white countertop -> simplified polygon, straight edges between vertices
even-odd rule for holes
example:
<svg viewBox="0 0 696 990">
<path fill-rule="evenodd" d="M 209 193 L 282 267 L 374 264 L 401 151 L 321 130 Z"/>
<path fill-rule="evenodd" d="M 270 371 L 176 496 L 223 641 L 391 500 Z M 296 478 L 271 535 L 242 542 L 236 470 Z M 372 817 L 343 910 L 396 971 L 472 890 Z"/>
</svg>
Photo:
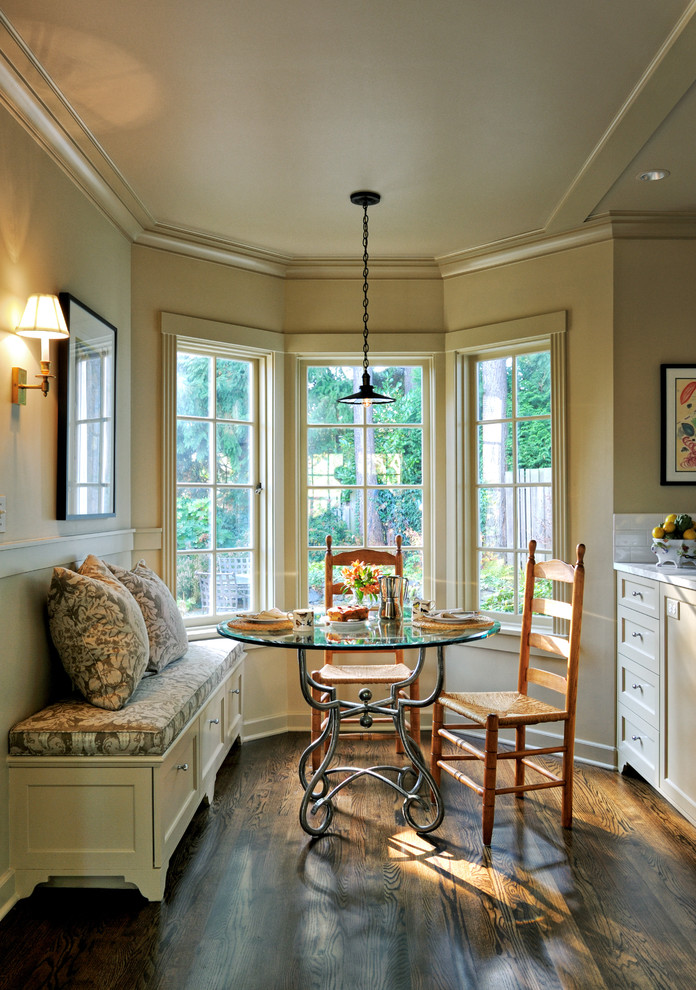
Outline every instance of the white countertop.
<svg viewBox="0 0 696 990">
<path fill-rule="evenodd" d="M 642 563 L 614 562 L 614 569 L 675 586 L 696 589 L 696 567 L 690 566 L 678 568 L 670 564 L 659 566 L 653 563 Z"/>
</svg>

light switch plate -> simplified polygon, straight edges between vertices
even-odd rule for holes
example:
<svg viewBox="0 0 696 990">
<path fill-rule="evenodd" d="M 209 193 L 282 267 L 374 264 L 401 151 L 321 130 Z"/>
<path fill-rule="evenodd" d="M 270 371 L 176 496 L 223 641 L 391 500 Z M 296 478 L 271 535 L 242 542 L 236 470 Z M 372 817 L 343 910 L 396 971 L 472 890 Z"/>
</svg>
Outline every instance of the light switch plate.
<svg viewBox="0 0 696 990">
<path fill-rule="evenodd" d="M 0 496 L 0 533 L 6 533 L 6 496 Z"/>
<path fill-rule="evenodd" d="M 668 597 L 666 600 L 666 612 L 668 617 L 679 619 L 679 600 L 673 599 Z"/>
</svg>

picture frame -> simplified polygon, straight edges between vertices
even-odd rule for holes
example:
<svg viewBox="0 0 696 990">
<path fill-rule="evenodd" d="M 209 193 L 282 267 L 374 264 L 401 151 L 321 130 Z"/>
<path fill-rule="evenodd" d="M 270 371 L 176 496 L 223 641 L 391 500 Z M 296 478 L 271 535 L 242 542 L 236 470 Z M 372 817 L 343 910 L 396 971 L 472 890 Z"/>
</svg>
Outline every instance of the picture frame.
<svg viewBox="0 0 696 990">
<path fill-rule="evenodd" d="M 661 485 L 696 485 L 696 362 L 689 364 L 661 364 Z"/>
<path fill-rule="evenodd" d="M 59 298 L 69 331 L 69 338 L 59 343 L 57 518 L 63 520 L 109 517 L 116 514 L 115 470 L 116 440 L 116 345 L 117 329 L 69 293 L 60 293 Z"/>
</svg>

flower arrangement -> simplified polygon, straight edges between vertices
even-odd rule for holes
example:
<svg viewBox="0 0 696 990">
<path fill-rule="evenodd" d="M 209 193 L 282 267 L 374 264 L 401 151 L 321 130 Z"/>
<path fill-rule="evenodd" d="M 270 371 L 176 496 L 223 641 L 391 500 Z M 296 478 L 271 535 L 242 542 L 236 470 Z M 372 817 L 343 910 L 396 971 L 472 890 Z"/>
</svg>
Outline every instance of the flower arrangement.
<svg viewBox="0 0 696 990">
<path fill-rule="evenodd" d="M 367 564 L 359 560 L 355 560 L 351 565 L 341 568 L 341 576 L 343 580 L 343 593 L 351 592 L 354 596 L 358 603 L 362 604 L 365 597 L 374 602 L 379 594 L 379 579 L 382 575 L 381 568 Z"/>
</svg>

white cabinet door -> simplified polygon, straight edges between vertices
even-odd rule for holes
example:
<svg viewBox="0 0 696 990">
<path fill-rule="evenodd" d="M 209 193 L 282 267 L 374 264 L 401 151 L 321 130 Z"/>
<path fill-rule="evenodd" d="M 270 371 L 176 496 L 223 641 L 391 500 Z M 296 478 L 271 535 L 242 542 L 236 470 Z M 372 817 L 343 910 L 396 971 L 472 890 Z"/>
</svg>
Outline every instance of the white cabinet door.
<svg viewBox="0 0 696 990">
<path fill-rule="evenodd" d="M 661 680 L 662 708 L 661 739 L 661 786 L 664 793 L 692 822 L 696 822 L 696 731 L 694 717 L 696 710 L 696 591 L 672 586 L 663 586 L 661 592 L 663 601 L 662 616 L 664 626 Z"/>
</svg>

